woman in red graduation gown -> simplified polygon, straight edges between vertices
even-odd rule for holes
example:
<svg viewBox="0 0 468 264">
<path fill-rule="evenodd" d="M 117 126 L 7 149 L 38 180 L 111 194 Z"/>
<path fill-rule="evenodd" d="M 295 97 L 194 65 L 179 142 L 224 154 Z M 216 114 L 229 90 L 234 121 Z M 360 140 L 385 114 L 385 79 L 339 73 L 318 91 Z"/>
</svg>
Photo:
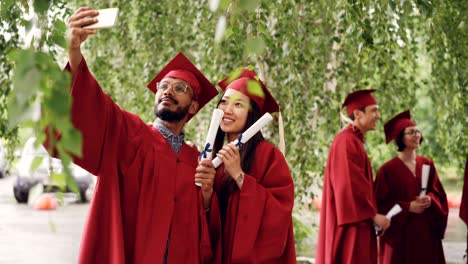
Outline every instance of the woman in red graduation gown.
<svg viewBox="0 0 468 264">
<path fill-rule="evenodd" d="M 399 114 L 384 125 L 387 144 L 395 139 L 400 153 L 381 167 L 378 171 L 375 183 L 376 198 L 379 212 L 385 213 L 397 203 L 402 207 L 402 212 L 393 218 L 391 226 L 383 235 L 380 240 L 380 250 L 379 255 L 380 263 L 445 263 L 445 259 L 442 244 L 447 223 L 448 211 L 448 205 L 446 195 L 438 176 L 433 161 L 425 157 L 415 154 L 422 141 L 422 136 L 415 123 L 411 120 L 409 110 Z M 426 164 L 430 166 L 429 176 L 426 195 L 420 196 L 422 167 Z"/>
<path fill-rule="evenodd" d="M 239 78 L 229 84 L 228 77 L 219 83 L 220 87 L 225 91 L 217 107 L 225 112 L 218 132 L 214 147 L 218 157 L 222 159 L 223 163 L 217 170 L 214 189 L 220 201 L 220 205 L 223 239 L 223 248 L 222 253 L 223 263 L 296 263 L 292 216 L 292 212 L 294 200 L 294 186 L 288 165 L 282 153 L 272 144 L 264 140 L 261 131 L 239 148 L 231 143 L 224 146 L 225 140 L 232 142 L 266 112 L 279 112 L 279 106 L 264 85 L 256 76 L 255 72 L 244 69 Z M 257 82 L 262 91 L 256 91 L 254 95 L 247 87 L 249 82 Z"/>
</svg>

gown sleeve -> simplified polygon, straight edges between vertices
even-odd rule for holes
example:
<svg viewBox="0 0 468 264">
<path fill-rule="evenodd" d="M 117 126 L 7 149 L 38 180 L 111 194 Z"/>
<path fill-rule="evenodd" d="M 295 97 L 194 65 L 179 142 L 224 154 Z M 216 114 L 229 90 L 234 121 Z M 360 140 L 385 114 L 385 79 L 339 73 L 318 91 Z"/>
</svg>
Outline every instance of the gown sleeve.
<svg viewBox="0 0 468 264">
<path fill-rule="evenodd" d="M 82 133 L 82 158 L 75 157 L 74 162 L 95 175 L 99 175 L 103 163 L 108 162 L 116 162 L 118 153 L 115 149 L 119 149 L 125 151 L 128 142 L 143 126 L 143 122 L 136 116 L 122 110 L 113 102 L 109 96 L 105 94 L 89 70 L 84 58 L 83 58 L 72 83 L 71 94 L 73 100 L 72 105 L 72 124 Z M 70 67 L 67 65 L 67 71 Z"/>
<path fill-rule="evenodd" d="M 393 243 L 398 240 L 399 235 L 404 228 L 409 213 L 410 201 L 399 199 L 395 199 L 392 193 L 393 188 L 395 188 L 389 181 L 392 176 L 386 165 L 384 165 L 378 170 L 375 182 L 375 191 L 378 208 L 378 213 L 385 215 L 395 204 L 399 204 L 402 210 L 398 215 L 392 218 L 391 224 L 389 228 L 385 231 L 383 238 L 390 243 Z M 403 187 L 406 183 L 402 182 Z"/>
<path fill-rule="evenodd" d="M 256 155 L 253 162 L 255 167 L 259 166 L 262 169 L 258 170 L 251 169 L 253 173 L 260 171 L 261 176 L 246 174 L 241 191 L 232 193 L 239 199 L 237 211 L 236 220 L 232 261 L 240 260 L 252 253 L 251 249 L 254 249 L 254 253 L 258 259 L 264 259 L 266 255 L 272 258 L 283 256 L 286 250 L 288 238 L 290 235 L 292 223 L 292 219 L 291 215 L 294 201 L 294 190 L 292 178 L 286 161 L 282 153 L 277 149 L 271 145 L 264 144 L 261 151 L 261 155 Z"/>
<path fill-rule="evenodd" d="M 335 199 L 337 218 L 337 222 L 339 226 L 352 224 L 356 224 L 369 219 L 375 216 L 376 210 L 373 189 L 372 174 L 370 176 L 365 164 L 369 161 L 363 153 L 364 149 L 361 150 L 358 142 L 351 142 L 340 139 L 335 145 L 330 156 L 331 162 L 327 165 L 333 168 L 328 168 L 330 180 Z"/>
<path fill-rule="evenodd" d="M 201 220 L 201 229 L 200 247 L 202 263 L 210 263 L 217 264 L 221 263 L 221 223 L 219 207 L 219 203 L 216 194 L 213 192 L 212 198 L 209 210 L 207 211 L 203 209 L 203 201 L 202 192 L 203 191 L 199 190 L 199 216 Z"/>
<path fill-rule="evenodd" d="M 431 197 L 431 206 L 424 211 L 431 224 L 431 229 L 433 229 L 436 233 L 439 239 L 443 239 L 447 225 L 448 217 L 448 203 L 445 191 L 439 179 L 434 163 L 429 159 L 430 167 L 431 167 L 430 172 L 428 188 L 427 195 Z"/>
</svg>

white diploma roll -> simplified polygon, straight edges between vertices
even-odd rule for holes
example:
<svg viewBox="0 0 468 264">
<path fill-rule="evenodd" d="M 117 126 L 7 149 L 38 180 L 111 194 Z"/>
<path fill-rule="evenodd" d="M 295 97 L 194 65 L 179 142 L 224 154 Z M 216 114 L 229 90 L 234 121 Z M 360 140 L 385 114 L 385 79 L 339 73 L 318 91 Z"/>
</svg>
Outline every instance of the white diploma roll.
<svg viewBox="0 0 468 264">
<path fill-rule="evenodd" d="M 270 113 L 266 113 L 258 120 L 241 135 L 240 140 L 241 138 L 240 143 L 245 143 L 264 127 L 268 124 L 273 120 L 273 118 Z M 219 167 L 222 163 L 222 161 L 220 158 L 216 157 L 217 158 L 213 159 L 213 164 L 215 168 Z M 236 145 L 239 143 L 239 139 L 234 140 L 236 141 L 230 142 Z"/>
<path fill-rule="evenodd" d="M 395 204 L 388 212 L 386 215 L 386 216 L 388 219 L 392 219 L 395 215 L 399 214 L 402 210 L 401 206 L 399 204 Z"/>
<path fill-rule="evenodd" d="M 212 117 L 208 131 L 208 132 L 204 146 L 204 148 L 200 154 L 201 161 L 202 160 L 207 160 L 212 159 L 213 151 L 213 147 L 217 132 L 222 119 L 224 113 L 222 110 L 218 109 L 214 109 L 213 112 Z M 200 183 L 195 183 L 195 185 L 199 186 L 203 185 Z"/>
<path fill-rule="evenodd" d="M 402 210 L 401 206 L 399 204 L 395 204 L 387 213 L 385 216 L 387 218 L 391 220 L 395 215 L 399 214 Z M 376 234 L 377 233 L 378 233 L 383 229 L 379 226 L 375 225 Z"/>
<path fill-rule="evenodd" d="M 421 197 L 426 195 L 428 181 L 430 169 L 430 165 L 426 164 L 423 164 L 422 168 L 421 183 L 421 189 L 420 194 L 419 196 Z"/>
</svg>

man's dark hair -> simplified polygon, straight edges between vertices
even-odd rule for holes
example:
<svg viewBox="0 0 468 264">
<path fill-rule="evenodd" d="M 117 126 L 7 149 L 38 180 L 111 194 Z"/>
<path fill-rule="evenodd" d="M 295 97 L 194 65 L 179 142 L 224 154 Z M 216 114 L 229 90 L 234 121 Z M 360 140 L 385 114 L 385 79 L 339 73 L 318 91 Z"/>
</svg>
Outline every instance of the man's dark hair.
<svg viewBox="0 0 468 264">
<path fill-rule="evenodd" d="M 406 147 L 406 146 L 403 141 L 403 140 L 405 129 L 402 129 L 398 135 L 395 141 L 398 148 L 397 151 L 399 152 L 403 151 Z M 423 137 L 421 133 L 420 143 L 419 141 L 420 145 L 423 141 Z"/>
<path fill-rule="evenodd" d="M 352 114 L 349 116 L 352 121 L 356 120 L 355 119 L 354 113 L 350 113 Z M 357 110 L 364 112 L 365 114 L 365 110 L 367 106 L 365 106 L 359 109 Z"/>
</svg>

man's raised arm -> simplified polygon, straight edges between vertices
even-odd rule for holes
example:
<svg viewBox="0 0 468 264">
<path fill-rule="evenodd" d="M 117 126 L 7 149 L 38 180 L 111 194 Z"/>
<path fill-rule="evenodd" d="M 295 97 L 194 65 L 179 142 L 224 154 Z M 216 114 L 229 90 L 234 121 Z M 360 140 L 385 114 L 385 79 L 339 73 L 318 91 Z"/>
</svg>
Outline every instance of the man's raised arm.
<svg viewBox="0 0 468 264">
<path fill-rule="evenodd" d="M 98 11 L 93 9 L 89 7 L 81 7 L 75 11 L 75 12 L 70 18 L 68 22 L 68 30 L 69 52 L 69 62 L 72 75 L 74 77 L 77 69 L 80 64 L 83 57 L 80 47 L 81 45 L 87 38 L 90 35 L 96 34 L 96 29 L 85 29 L 82 27 L 96 22 L 97 22 L 96 16 L 98 15 Z"/>
</svg>

